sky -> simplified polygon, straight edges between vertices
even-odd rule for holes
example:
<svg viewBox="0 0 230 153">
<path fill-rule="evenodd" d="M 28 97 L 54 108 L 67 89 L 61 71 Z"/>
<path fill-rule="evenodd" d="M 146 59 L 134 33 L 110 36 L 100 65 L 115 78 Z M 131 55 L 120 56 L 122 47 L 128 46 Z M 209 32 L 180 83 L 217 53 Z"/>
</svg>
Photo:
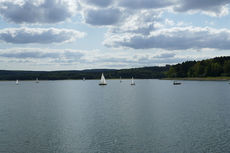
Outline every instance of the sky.
<svg viewBox="0 0 230 153">
<path fill-rule="evenodd" d="M 3 70 L 74 70 L 106 68 L 113 69 L 117 69 L 150 66 L 163 66 L 167 64 L 174 64 L 190 60 L 199 60 L 211 58 L 219 56 L 230 56 L 230 0 L 0 0 L 0 69 Z"/>
</svg>

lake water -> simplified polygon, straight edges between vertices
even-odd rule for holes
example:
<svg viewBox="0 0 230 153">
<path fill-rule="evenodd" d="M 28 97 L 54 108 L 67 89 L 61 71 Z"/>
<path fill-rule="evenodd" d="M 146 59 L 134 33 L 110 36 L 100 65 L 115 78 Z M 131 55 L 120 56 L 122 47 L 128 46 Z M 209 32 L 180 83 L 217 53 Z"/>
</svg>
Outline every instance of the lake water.
<svg viewBox="0 0 230 153">
<path fill-rule="evenodd" d="M 178 86 L 173 86 L 172 81 L 164 80 L 136 80 L 136 86 L 130 86 L 130 80 L 125 80 L 121 83 L 117 80 L 108 80 L 108 86 L 98 86 L 98 80 L 84 81 L 40 81 L 39 85 L 34 82 L 21 82 L 18 86 L 13 82 L 0 82 L 0 152 L 5 153 L 109 153 L 204 153 L 225 153 L 230 152 L 230 84 L 225 81 L 182 81 L 182 85 Z"/>
</svg>

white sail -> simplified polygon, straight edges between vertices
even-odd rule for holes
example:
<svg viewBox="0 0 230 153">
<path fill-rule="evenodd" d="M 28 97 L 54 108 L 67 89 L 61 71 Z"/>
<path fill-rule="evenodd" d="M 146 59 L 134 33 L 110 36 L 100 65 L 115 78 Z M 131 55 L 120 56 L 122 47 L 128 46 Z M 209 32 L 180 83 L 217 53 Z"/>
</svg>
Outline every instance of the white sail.
<svg viewBox="0 0 230 153">
<path fill-rule="evenodd" d="M 37 77 L 36 79 L 36 83 L 39 83 L 39 81 Z"/>
<path fill-rule="evenodd" d="M 122 81 L 121 76 L 120 78 L 120 84 Z"/>
<path fill-rule="evenodd" d="M 104 76 L 102 72 L 101 80 L 101 84 L 102 83 L 106 84 L 106 81 Z"/>
<path fill-rule="evenodd" d="M 17 81 L 16 79 L 16 85 L 20 84 L 19 83 L 18 79 Z"/>
<path fill-rule="evenodd" d="M 99 85 L 106 85 L 107 84 L 104 76 L 102 72 L 101 79 Z"/>
<path fill-rule="evenodd" d="M 135 85 L 135 83 L 133 77 L 132 77 L 131 81 L 131 85 Z"/>
</svg>

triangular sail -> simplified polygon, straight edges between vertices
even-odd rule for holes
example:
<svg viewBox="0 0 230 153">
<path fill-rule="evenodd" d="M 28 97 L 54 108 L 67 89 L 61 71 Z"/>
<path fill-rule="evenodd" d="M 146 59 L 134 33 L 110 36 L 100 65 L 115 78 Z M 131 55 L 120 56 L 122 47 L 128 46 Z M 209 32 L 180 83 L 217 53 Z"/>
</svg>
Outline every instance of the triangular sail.
<svg viewBox="0 0 230 153">
<path fill-rule="evenodd" d="M 102 72 L 101 80 L 100 83 L 102 84 L 106 84 L 106 81 L 104 76 Z"/>
</svg>

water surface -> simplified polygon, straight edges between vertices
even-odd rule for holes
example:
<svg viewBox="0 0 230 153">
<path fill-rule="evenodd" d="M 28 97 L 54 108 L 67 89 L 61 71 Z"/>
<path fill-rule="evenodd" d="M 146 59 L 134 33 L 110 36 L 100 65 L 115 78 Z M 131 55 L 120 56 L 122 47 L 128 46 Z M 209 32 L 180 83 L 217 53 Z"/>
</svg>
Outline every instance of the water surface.
<svg viewBox="0 0 230 153">
<path fill-rule="evenodd" d="M 230 85 L 224 81 L 183 81 L 181 86 L 173 86 L 172 81 L 164 80 L 136 80 L 136 86 L 130 86 L 130 80 L 126 80 L 121 83 L 117 80 L 108 80 L 108 86 L 98 86 L 98 80 L 84 81 L 42 81 L 38 84 L 29 81 L 21 82 L 18 86 L 13 82 L 0 82 L 0 153 L 93 153 L 97 152 L 126 153 L 180 153 L 189 152 L 204 153 L 202 152 L 215 153 L 230 152 Z"/>
</svg>

